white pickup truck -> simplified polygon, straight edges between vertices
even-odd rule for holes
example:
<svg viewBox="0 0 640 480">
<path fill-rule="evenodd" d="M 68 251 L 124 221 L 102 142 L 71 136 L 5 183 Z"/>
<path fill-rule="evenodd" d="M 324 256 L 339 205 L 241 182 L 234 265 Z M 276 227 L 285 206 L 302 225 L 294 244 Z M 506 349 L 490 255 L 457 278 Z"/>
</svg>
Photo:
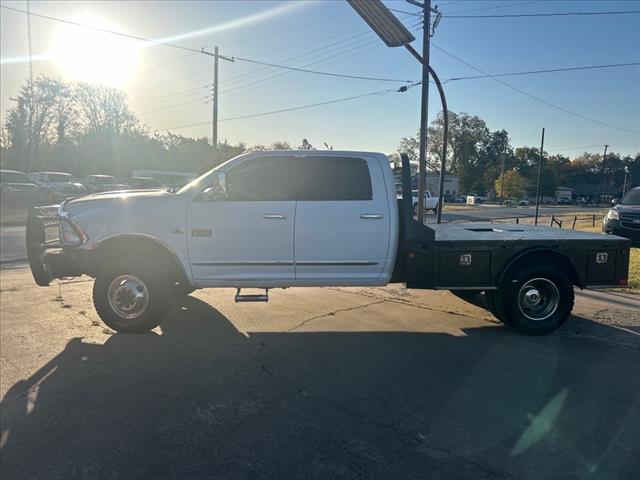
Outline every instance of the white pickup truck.
<svg viewBox="0 0 640 480">
<path fill-rule="evenodd" d="M 144 332 L 157 326 L 168 316 L 176 297 L 204 287 L 236 287 L 236 301 L 268 301 L 268 289 L 283 287 L 338 286 L 381 286 L 391 282 L 402 282 L 409 288 L 484 291 L 489 308 L 499 319 L 525 333 L 544 335 L 565 322 L 574 304 L 573 288 L 626 286 L 630 241 L 619 237 L 541 227 L 483 224 L 423 225 L 413 220 L 408 158 L 403 154 L 403 199 L 397 200 L 392 172 L 386 156 L 378 153 L 327 151 L 276 151 L 245 154 L 229 160 L 178 190 L 124 191 L 89 195 L 64 201 L 61 205 L 32 209 L 27 223 L 27 248 L 34 281 L 44 287 L 54 279 L 87 274 L 95 278 L 93 297 L 98 314 L 109 327 L 122 332 Z M 266 289 L 264 295 L 243 295 L 242 288 Z"/>
<path fill-rule="evenodd" d="M 430 191 L 425 191 L 424 200 L 424 206 L 425 212 L 431 210 L 437 214 L 438 209 L 439 197 L 432 195 Z M 418 208 L 419 190 L 412 190 L 412 201 L 414 214 L 418 214 Z"/>
</svg>

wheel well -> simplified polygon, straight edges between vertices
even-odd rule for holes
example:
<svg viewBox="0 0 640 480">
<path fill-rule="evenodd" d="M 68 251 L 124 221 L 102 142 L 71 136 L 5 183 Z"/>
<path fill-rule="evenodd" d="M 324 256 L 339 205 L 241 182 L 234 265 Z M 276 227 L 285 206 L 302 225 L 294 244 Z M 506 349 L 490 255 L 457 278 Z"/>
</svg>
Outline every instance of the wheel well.
<svg viewBox="0 0 640 480">
<path fill-rule="evenodd" d="M 125 258 L 129 261 L 134 261 L 139 264 L 158 267 L 172 277 L 174 282 L 184 285 L 189 284 L 185 271 L 176 254 L 168 247 L 157 240 L 149 237 L 125 235 L 105 239 L 98 244 L 92 255 L 90 274 L 94 276 L 99 272 L 117 260 Z"/>
<path fill-rule="evenodd" d="M 523 264 L 533 262 L 531 261 L 539 262 L 547 260 L 551 264 L 559 266 L 566 273 L 573 284 L 583 289 L 584 285 L 575 266 L 567 256 L 557 251 L 542 249 L 535 250 L 526 252 L 509 263 L 503 270 L 499 276 L 499 285 L 509 270 L 513 268 L 517 268 Z"/>
</svg>

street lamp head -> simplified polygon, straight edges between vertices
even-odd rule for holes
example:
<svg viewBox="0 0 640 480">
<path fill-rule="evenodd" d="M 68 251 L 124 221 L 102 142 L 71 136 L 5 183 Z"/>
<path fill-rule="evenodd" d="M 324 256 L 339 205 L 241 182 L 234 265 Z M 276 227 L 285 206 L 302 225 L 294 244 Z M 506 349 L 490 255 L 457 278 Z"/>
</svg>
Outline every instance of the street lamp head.
<svg viewBox="0 0 640 480">
<path fill-rule="evenodd" d="M 380 0 L 347 0 L 351 6 L 363 19 L 370 27 L 384 42 L 389 47 L 406 46 L 416 39 L 406 28 L 387 8 Z"/>
</svg>

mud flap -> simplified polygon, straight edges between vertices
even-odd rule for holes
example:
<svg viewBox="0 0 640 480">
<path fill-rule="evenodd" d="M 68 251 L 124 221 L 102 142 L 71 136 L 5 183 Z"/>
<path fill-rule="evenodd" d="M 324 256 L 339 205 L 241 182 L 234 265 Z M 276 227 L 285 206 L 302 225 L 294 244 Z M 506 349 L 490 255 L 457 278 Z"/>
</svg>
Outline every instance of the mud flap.
<svg viewBox="0 0 640 480">
<path fill-rule="evenodd" d="M 29 264 L 34 279 L 37 285 L 42 286 L 48 286 L 53 278 L 44 260 L 46 237 L 45 227 L 40 209 L 37 207 L 30 209 L 27 220 L 26 231 L 26 246 Z"/>
</svg>

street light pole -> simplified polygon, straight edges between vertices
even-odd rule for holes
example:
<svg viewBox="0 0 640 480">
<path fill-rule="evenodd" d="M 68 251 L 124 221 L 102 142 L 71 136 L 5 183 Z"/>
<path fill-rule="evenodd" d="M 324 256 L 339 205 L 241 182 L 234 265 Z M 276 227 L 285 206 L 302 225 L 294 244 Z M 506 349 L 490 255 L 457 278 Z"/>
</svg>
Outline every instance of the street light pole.
<svg viewBox="0 0 640 480">
<path fill-rule="evenodd" d="M 421 110 L 419 151 L 419 173 L 418 196 L 418 221 L 423 224 L 425 213 L 424 204 L 426 189 L 426 165 L 427 143 L 428 102 L 429 86 L 430 46 L 430 34 L 431 0 L 424 0 L 422 5 L 423 11 L 423 33 L 422 56 Z"/>
</svg>

